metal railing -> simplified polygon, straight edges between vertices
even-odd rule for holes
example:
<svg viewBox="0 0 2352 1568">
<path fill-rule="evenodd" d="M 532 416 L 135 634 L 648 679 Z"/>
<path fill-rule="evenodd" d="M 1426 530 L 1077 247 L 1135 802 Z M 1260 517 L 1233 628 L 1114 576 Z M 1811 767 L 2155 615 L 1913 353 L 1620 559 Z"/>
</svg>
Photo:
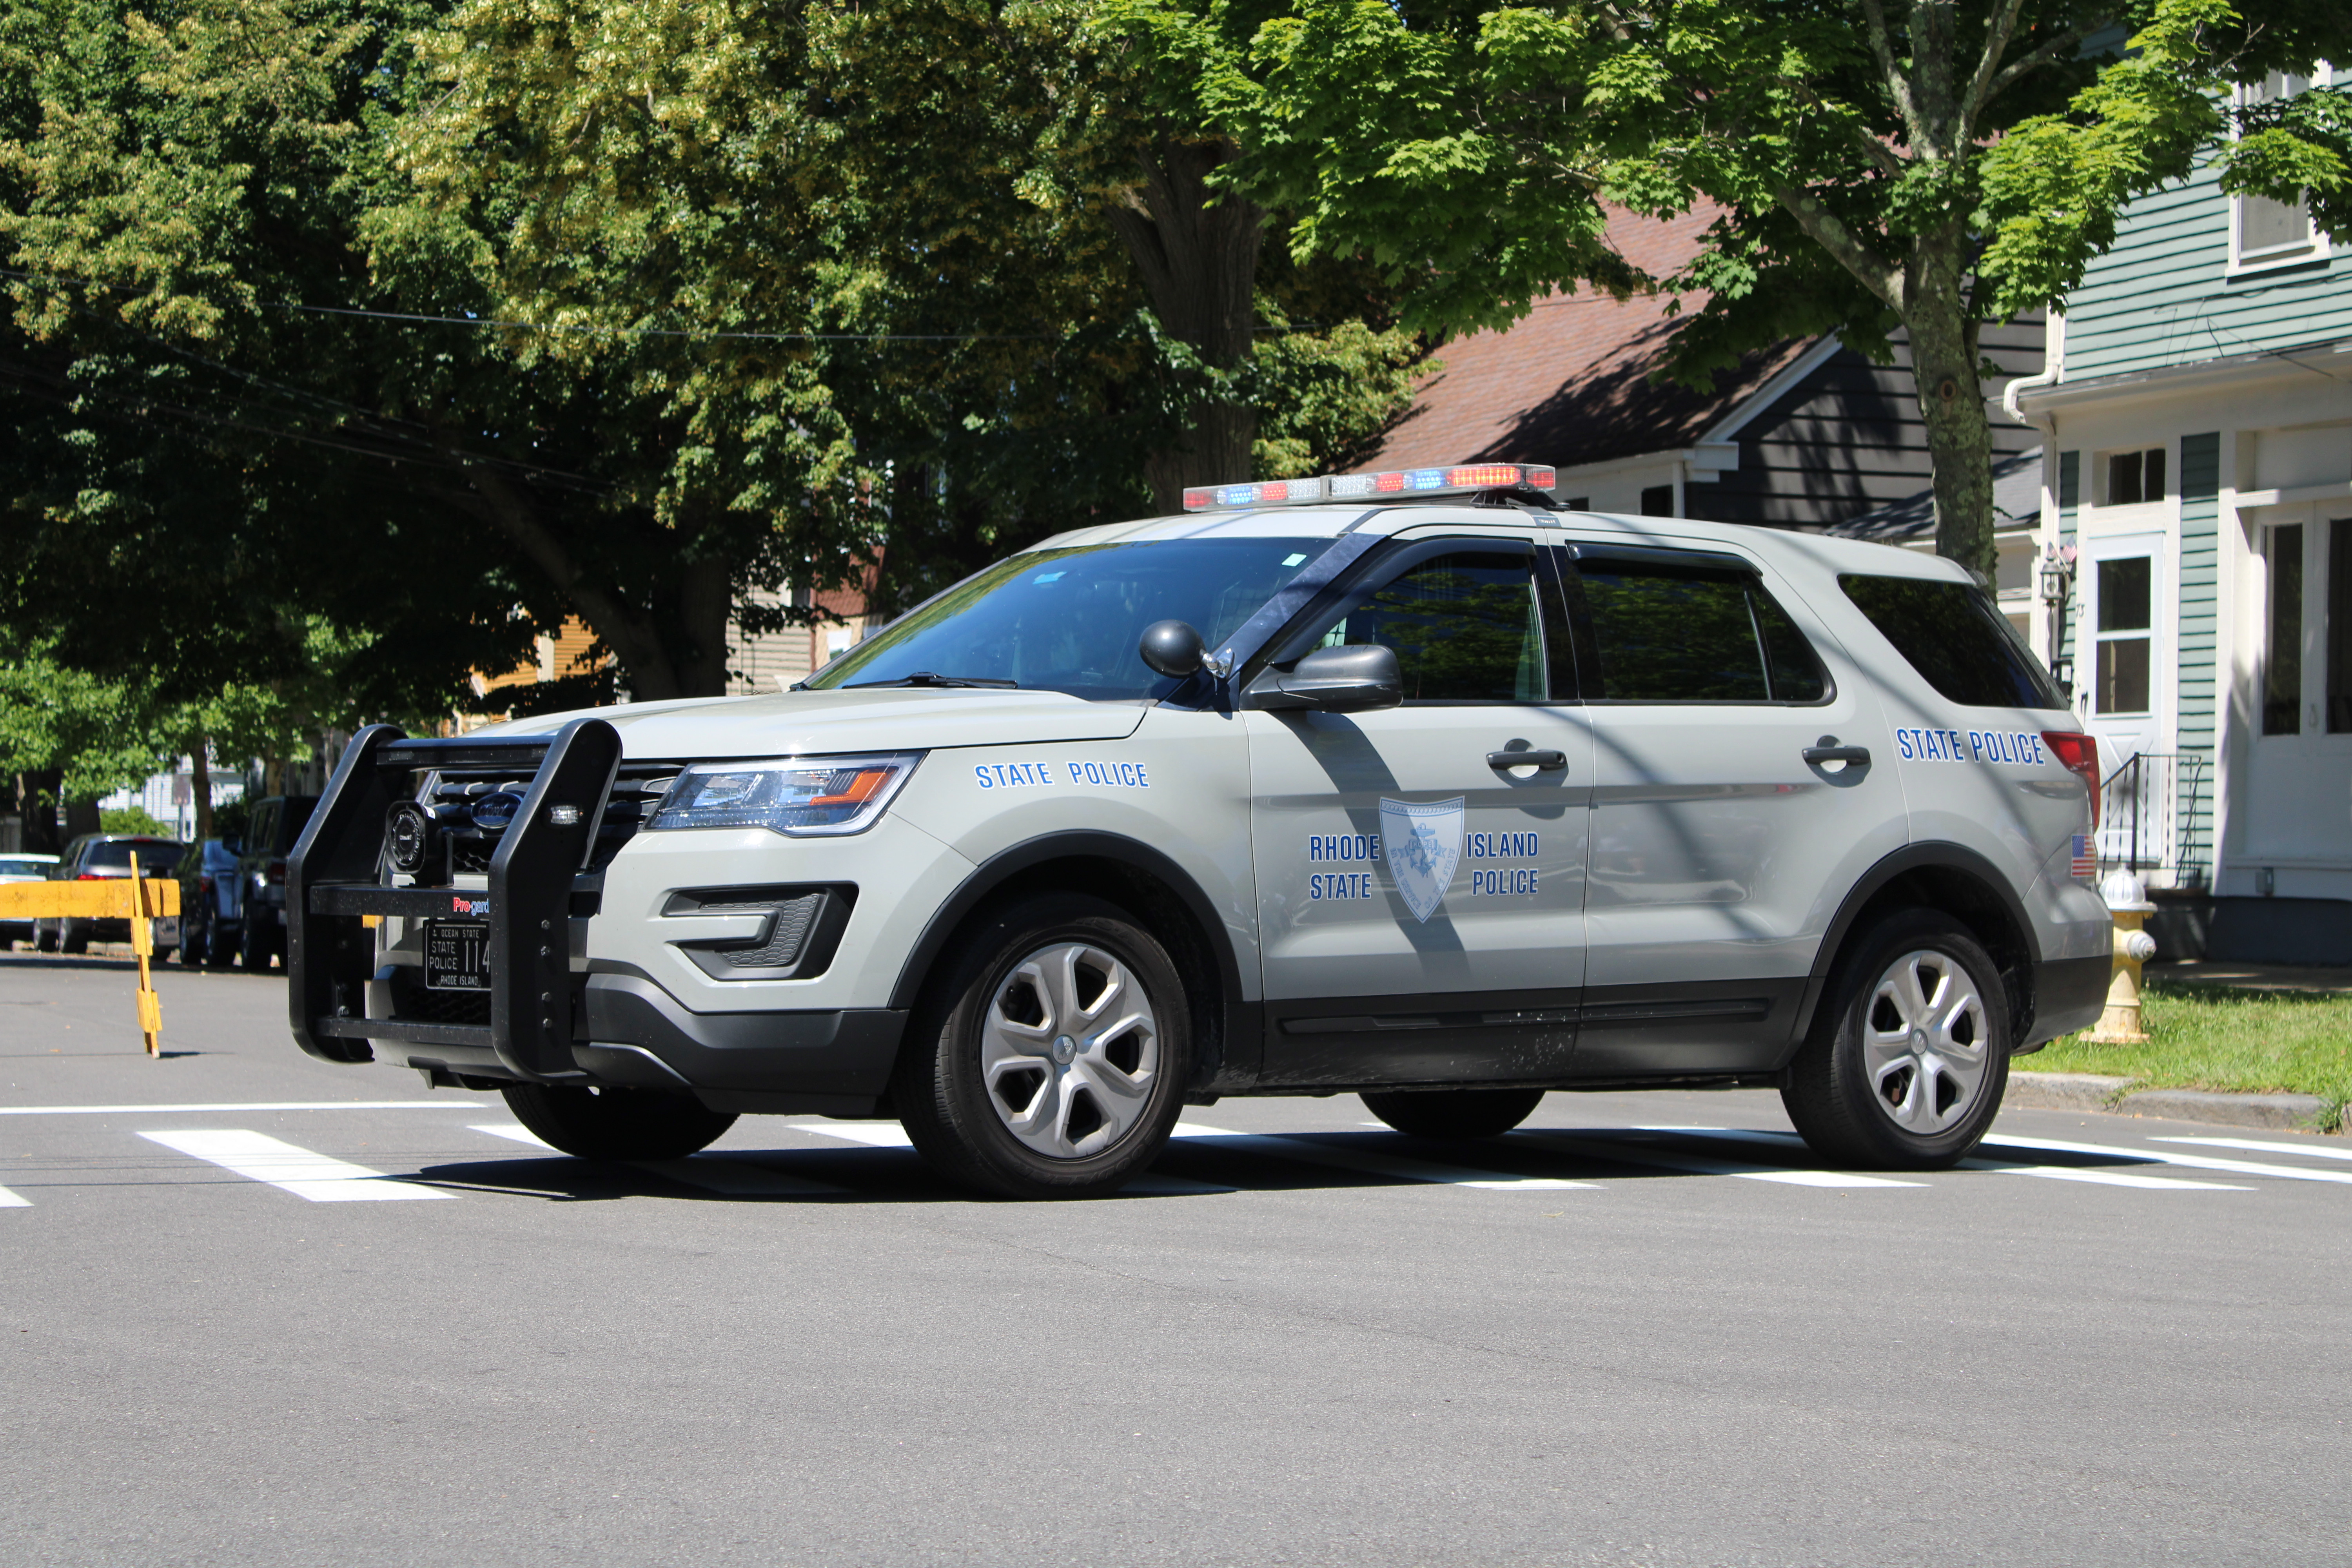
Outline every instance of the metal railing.
<svg viewBox="0 0 2352 1568">
<path fill-rule="evenodd" d="M 2198 753 L 2137 753 L 2103 781 L 2102 812 L 2095 841 L 2101 867 L 2121 866 L 2138 873 L 2170 871 L 2175 885 L 2200 884 L 2206 874 L 2202 847 L 2196 842 L 2195 827 L 2202 797 L 2207 759 Z"/>
</svg>

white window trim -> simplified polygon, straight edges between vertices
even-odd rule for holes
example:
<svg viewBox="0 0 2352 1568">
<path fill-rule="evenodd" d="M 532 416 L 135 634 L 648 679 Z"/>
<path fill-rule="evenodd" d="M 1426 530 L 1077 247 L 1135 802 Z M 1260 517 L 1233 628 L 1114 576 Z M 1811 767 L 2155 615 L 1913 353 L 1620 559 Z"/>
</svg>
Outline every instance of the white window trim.
<svg viewBox="0 0 2352 1568">
<path fill-rule="evenodd" d="M 2242 230 L 2247 196 L 2239 195 L 2229 197 L 2229 239 L 2225 278 L 2229 279 L 2303 266 L 2330 258 L 2334 247 L 2333 237 L 2313 221 L 2309 238 L 2301 245 L 2272 247 L 2250 256 L 2243 251 Z M 2329 89 L 2336 76 L 2330 61 L 2315 61 L 2306 90 Z M 2239 88 L 2232 92 L 2236 103 L 2247 103 L 2246 88 Z"/>
</svg>

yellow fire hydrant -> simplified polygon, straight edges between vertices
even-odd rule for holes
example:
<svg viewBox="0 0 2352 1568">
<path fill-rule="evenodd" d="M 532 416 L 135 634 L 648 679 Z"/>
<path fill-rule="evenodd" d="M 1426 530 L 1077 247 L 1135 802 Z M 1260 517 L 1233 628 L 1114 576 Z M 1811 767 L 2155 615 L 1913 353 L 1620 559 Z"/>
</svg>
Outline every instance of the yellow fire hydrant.
<svg viewBox="0 0 2352 1568">
<path fill-rule="evenodd" d="M 2143 879 L 2129 869 L 2118 868 L 2101 882 L 2101 893 L 2115 923 L 2111 982 L 2105 1007 L 2096 1026 L 2083 1037 L 2089 1044 L 2139 1044 L 2150 1039 L 2141 1026 L 2142 964 L 2156 954 L 2156 941 L 2141 927 L 2155 907 L 2147 898 Z"/>
</svg>

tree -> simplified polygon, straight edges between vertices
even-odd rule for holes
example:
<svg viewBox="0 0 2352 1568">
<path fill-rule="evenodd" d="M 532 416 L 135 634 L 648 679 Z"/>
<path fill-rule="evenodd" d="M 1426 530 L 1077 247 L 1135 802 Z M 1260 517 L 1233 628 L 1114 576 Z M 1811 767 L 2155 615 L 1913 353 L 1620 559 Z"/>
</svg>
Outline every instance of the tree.
<svg viewBox="0 0 2352 1568">
<path fill-rule="evenodd" d="M 2323 57 L 2347 58 L 2352 10 L 2325 0 L 1914 0 L 1906 6 L 1878 0 L 1686 0 L 1653 8 L 1606 0 L 1493 9 L 1465 4 L 1304 0 L 1261 22 L 1213 0 L 1125 0 L 1124 25 L 1150 60 L 1188 81 L 1243 153 L 1219 173 L 1223 190 L 1299 210 L 1297 252 L 1369 257 L 1411 288 L 1402 320 L 1434 331 L 1507 324 L 1550 289 L 1656 287 L 1704 301 L 1675 336 L 1671 373 L 1696 383 L 1758 346 L 1830 331 L 1883 358 L 1897 328 L 1906 333 L 1934 466 L 1940 552 L 1990 574 L 1992 557 L 1989 434 L 1976 342 L 1979 323 L 2054 302 L 2112 237 L 2122 205 L 2215 156 L 2226 188 L 2313 202 L 2317 214 L 2348 199 L 2347 121 L 2336 94 L 2237 108 L 2229 89 Z M 1699 256 L 1670 278 L 1641 279 L 1600 246 L 1604 203 L 1664 217 L 1704 203 L 1723 210 Z"/>
</svg>

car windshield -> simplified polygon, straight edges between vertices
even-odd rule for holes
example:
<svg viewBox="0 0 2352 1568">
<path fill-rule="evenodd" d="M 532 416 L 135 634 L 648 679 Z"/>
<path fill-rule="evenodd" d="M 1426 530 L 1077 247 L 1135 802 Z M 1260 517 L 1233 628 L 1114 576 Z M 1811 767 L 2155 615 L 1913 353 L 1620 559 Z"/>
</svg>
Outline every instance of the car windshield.
<svg viewBox="0 0 2352 1568">
<path fill-rule="evenodd" d="M 46 878 L 54 864 L 53 860 L 22 858 L 0 858 L 0 878 Z"/>
<path fill-rule="evenodd" d="M 990 567 L 911 612 L 855 647 L 807 685 L 821 689 L 889 683 L 1003 685 L 1062 691 L 1088 700 L 1133 700 L 1167 695 L 1179 682 L 1149 669 L 1137 652 L 1140 634 L 1150 624 L 1170 618 L 1189 622 L 1213 651 L 1333 542 L 1327 537 L 1166 540 L 1076 546 L 1027 552 Z"/>
<path fill-rule="evenodd" d="M 144 841 L 118 841 L 90 845 L 80 862 L 84 869 L 112 868 L 128 869 L 132 854 L 137 854 L 142 876 L 167 873 L 173 868 L 185 846 L 174 842 L 148 840 Z"/>
</svg>

